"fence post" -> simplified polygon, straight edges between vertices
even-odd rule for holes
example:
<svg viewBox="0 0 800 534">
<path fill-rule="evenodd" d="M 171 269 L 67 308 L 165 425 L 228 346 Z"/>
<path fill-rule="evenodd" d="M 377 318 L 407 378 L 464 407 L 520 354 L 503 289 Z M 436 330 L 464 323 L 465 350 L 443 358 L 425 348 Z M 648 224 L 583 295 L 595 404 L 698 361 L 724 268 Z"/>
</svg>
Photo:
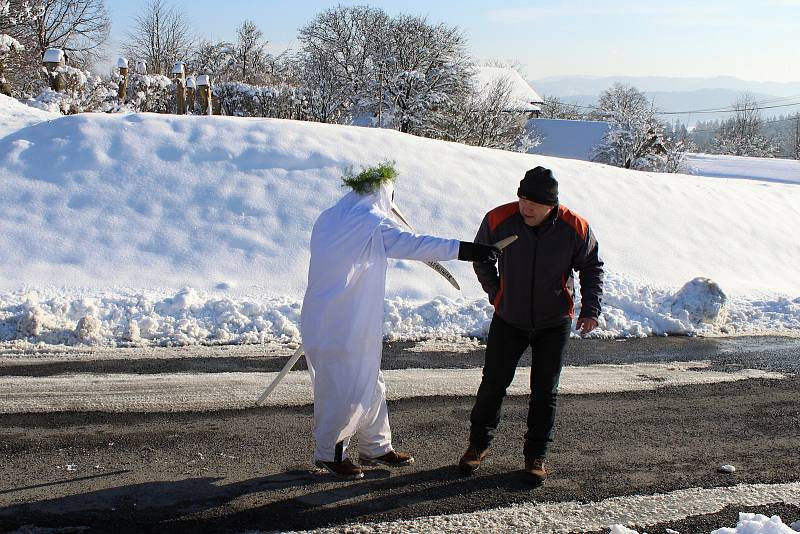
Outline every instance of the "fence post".
<svg viewBox="0 0 800 534">
<path fill-rule="evenodd" d="M 137 60 L 136 63 L 135 67 L 135 71 L 137 74 L 146 75 L 147 73 L 147 66 L 145 61 L 143 60 Z"/>
<path fill-rule="evenodd" d="M 172 72 L 173 76 L 173 82 L 176 88 L 176 102 L 177 114 L 182 115 L 186 113 L 185 92 L 185 70 L 183 62 L 175 62 Z"/>
<path fill-rule="evenodd" d="M 120 79 L 121 77 L 118 88 L 118 99 L 124 103 L 126 94 L 129 68 L 127 59 L 123 57 L 119 57 L 115 66 L 119 69 Z"/>
<path fill-rule="evenodd" d="M 197 91 L 200 102 L 201 114 L 209 115 L 213 115 L 213 105 L 211 93 L 211 83 L 208 75 L 203 74 L 198 76 L 196 81 L 197 87 Z"/>
<path fill-rule="evenodd" d="M 63 50 L 55 48 L 48 48 L 43 55 L 43 64 L 47 71 L 50 88 L 58 92 L 63 92 L 65 89 L 65 82 L 64 78 L 60 73 L 56 72 L 56 69 L 64 64 L 64 54 Z"/>
<path fill-rule="evenodd" d="M 186 80 L 186 93 L 187 107 L 188 113 L 193 114 L 196 108 L 196 86 L 195 77 L 189 76 Z"/>
</svg>

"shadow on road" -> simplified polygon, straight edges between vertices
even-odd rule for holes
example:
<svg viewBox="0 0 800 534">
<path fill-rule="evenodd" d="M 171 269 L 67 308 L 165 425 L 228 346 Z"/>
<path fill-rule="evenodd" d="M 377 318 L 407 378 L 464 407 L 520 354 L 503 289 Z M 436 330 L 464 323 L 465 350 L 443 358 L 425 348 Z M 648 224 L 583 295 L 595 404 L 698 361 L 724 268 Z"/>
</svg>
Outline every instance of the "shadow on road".
<svg viewBox="0 0 800 534">
<path fill-rule="evenodd" d="M 521 472 L 506 472 L 465 478 L 454 465 L 435 469 L 404 474 L 383 469 L 368 469 L 363 480 L 355 482 L 338 481 L 326 473 L 303 470 L 289 471 L 229 484 L 220 484 L 221 478 L 213 477 L 195 478 L 178 481 L 154 481 L 92 491 L 0 509 L 0 527 L 12 529 L 27 524 L 58 527 L 86 526 L 104 531 L 111 528 L 116 532 L 134 532 L 163 531 L 165 527 L 171 532 L 236 532 L 245 529 L 273 530 L 310 529 L 356 521 L 368 521 L 373 514 L 398 518 L 414 517 L 414 506 L 418 503 L 449 499 L 458 496 L 468 499 L 471 493 L 494 488 L 515 492 L 535 489 Z M 248 495 L 266 504 L 248 506 L 245 510 L 219 516 L 214 510 L 225 504 Z M 282 490 L 308 488 L 292 498 L 281 498 Z M 15 488 L 5 493 L 27 489 Z"/>
</svg>

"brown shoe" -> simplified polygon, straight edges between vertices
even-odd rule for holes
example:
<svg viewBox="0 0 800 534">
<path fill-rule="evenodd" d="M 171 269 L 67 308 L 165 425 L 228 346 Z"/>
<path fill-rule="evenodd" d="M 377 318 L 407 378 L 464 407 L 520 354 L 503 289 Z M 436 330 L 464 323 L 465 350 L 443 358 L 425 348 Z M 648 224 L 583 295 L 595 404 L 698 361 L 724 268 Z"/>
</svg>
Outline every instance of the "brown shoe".
<svg viewBox="0 0 800 534">
<path fill-rule="evenodd" d="M 327 462 L 319 460 L 315 460 L 315 465 L 328 471 L 338 478 L 349 480 L 355 480 L 363 478 L 364 476 L 362 469 L 354 464 L 348 457 L 342 461 L 338 462 L 335 461 Z"/>
<path fill-rule="evenodd" d="M 393 450 L 383 455 L 375 458 L 370 458 L 359 456 L 359 463 L 364 466 L 372 466 L 383 465 L 391 467 L 402 467 L 412 465 L 415 460 L 410 454 L 399 452 Z"/>
<path fill-rule="evenodd" d="M 525 463 L 525 472 L 532 478 L 534 483 L 541 484 L 547 479 L 547 472 L 544 465 L 545 458 L 526 458 Z"/>
<path fill-rule="evenodd" d="M 482 461 L 488 455 L 488 448 L 484 449 L 478 449 L 470 445 L 459 461 L 459 469 L 465 474 L 471 474 L 478 469 Z"/>
</svg>

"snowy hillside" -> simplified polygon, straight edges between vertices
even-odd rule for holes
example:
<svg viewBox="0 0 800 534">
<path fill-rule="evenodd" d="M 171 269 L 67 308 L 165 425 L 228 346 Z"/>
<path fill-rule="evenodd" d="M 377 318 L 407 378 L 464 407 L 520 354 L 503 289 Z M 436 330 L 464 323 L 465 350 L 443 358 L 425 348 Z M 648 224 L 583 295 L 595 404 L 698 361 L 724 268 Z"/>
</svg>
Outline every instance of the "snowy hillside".
<svg viewBox="0 0 800 534">
<path fill-rule="evenodd" d="M 344 169 L 393 159 L 398 169 L 397 202 L 419 231 L 471 241 L 485 211 L 513 199 L 524 171 L 539 164 L 553 168 L 560 181 L 562 202 L 588 218 L 597 233 L 608 274 L 604 335 L 641 335 L 671 332 L 746 332 L 800 327 L 800 278 L 800 245 L 788 229 L 800 218 L 800 189 L 797 185 L 642 173 L 584 162 L 477 148 L 414 137 L 391 131 L 280 120 L 140 114 L 134 115 L 82 114 L 29 126 L 0 139 L 0 161 L 4 190 L 0 206 L 0 339 L 20 338 L 63 342 L 131 339 L 156 342 L 237 341 L 295 337 L 299 303 L 305 286 L 310 231 L 316 216 L 344 193 L 338 182 Z M 469 266 L 456 261 L 448 264 L 465 289 L 459 294 L 423 264 L 398 261 L 390 267 L 385 333 L 394 337 L 481 334 L 492 312 Z M 686 282 L 700 276 L 712 278 L 732 298 L 726 320 L 710 327 L 693 322 L 697 298 L 675 307 L 674 293 Z"/>
</svg>

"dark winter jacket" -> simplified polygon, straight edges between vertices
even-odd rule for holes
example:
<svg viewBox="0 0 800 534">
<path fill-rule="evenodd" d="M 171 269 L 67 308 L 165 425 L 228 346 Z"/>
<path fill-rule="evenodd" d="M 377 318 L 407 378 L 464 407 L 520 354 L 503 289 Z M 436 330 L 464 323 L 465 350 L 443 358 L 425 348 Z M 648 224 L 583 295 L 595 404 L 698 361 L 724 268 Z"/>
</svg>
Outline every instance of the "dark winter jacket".
<svg viewBox="0 0 800 534">
<path fill-rule="evenodd" d="M 554 326 L 573 316 L 574 271 L 579 271 L 581 292 L 581 318 L 596 318 L 600 316 L 603 278 L 603 264 L 598 254 L 598 244 L 586 220 L 562 205 L 553 209 L 546 221 L 536 227 L 526 225 L 519 211 L 518 201 L 494 208 L 484 218 L 475 239 L 478 243 L 491 244 L 516 233 L 518 239 L 504 250 L 497 264 L 472 263 L 476 274 L 500 318 L 511 325 L 524 330 L 530 330 Z"/>
</svg>

